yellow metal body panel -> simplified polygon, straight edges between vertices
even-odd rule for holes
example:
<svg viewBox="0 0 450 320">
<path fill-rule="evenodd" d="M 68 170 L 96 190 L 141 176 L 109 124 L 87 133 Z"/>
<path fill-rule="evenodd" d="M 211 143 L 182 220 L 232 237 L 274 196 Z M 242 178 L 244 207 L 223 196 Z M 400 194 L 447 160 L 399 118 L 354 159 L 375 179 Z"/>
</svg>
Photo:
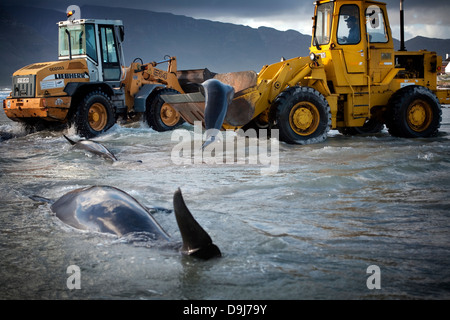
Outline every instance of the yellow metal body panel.
<svg viewBox="0 0 450 320">
<path fill-rule="evenodd" d="M 38 117 L 46 117 L 47 113 L 44 106 L 41 98 L 31 98 L 29 99 L 10 99 L 4 102 L 4 110 L 6 115 L 10 118 L 15 119 L 19 118 Z"/>
<path fill-rule="evenodd" d="M 40 118 L 49 121 L 62 121 L 66 120 L 67 113 L 70 107 L 71 97 L 55 97 L 51 98 L 36 98 L 14 99 L 9 99 L 4 102 L 4 111 L 7 116 L 12 119 L 31 118 Z"/>
<path fill-rule="evenodd" d="M 41 118 L 48 121 L 65 121 L 70 107 L 71 99 L 64 90 L 65 86 L 71 82 L 89 82 L 89 75 L 86 61 L 83 59 L 72 59 L 74 60 L 37 63 L 26 66 L 15 72 L 12 76 L 35 76 L 34 98 L 16 98 L 8 97 L 5 102 L 4 109 L 5 113 L 9 118 L 18 120 L 22 118 Z"/>
<path fill-rule="evenodd" d="M 89 82 L 89 73 L 86 60 L 84 59 L 75 59 L 71 60 L 40 63 L 33 64 L 20 69 L 13 74 L 13 76 L 28 75 L 36 75 L 36 97 L 53 96 L 51 97 L 60 96 L 64 96 L 68 95 L 63 90 L 66 85 L 71 82 Z"/>
<path fill-rule="evenodd" d="M 435 93 L 439 100 L 441 104 L 446 104 L 450 105 L 450 90 L 446 89 L 448 90 L 437 90 Z"/>
</svg>

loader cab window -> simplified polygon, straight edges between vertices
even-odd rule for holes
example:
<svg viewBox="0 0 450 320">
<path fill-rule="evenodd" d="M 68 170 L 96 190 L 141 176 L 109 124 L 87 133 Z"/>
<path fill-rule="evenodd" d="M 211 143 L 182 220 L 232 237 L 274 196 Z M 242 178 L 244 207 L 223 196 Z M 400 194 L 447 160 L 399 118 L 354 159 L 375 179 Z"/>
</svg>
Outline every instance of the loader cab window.
<svg viewBox="0 0 450 320">
<path fill-rule="evenodd" d="M 86 53 L 90 58 L 96 62 L 98 62 L 97 53 L 97 49 L 95 37 L 95 28 L 93 24 L 87 24 L 85 25 L 86 37 L 86 44 L 85 49 L 86 47 Z"/>
<path fill-rule="evenodd" d="M 67 58 L 70 57 L 69 50 L 71 51 L 71 57 L 79 56 L 83 56 L 87 55 L 95 61 L 97 62 L 97 56 L 94 25 L 87 24 L 85 25 L 75 25 L 63 26 L 59 28 L 59 57 Z"/>
<path fill-rule="evenodd" d="M 314 28 L 313 46 L 321 45 L 325 45 L 329 43 L 330 39 L 332 19 L 333 3 L 327 3 L 318 5 L 316 13 Z"/>
<path fill-rule="evenodd" d="M 343 5 L 340 9 L 338 25 L 337 33 L 338 39 L 338 43 L 343 45 L 347 45 L 358 44 L 361 40 L 359 7 L 356 5 Z"/>
<path fill-rule="evenodd" d="M 120 68 L 120 64 L 118 58 L 116 38 L 115 38 L 113 26 L 100 26 L 99 29 L 100 33 L 101 51 L 101 55 L 103 71 L 103 79 L 106 81 L 115 81 L 120 80 L 121 73 Z"/>
<path fill-rule="evenodd" d="M 385 24 L 384 15 L 382 9 L 375 5 L 370 5 L 366 10 L 366 28 L 370 43 L 387 43 L 389 39 L 388 38 L 387 32 Z"/>
</svg>

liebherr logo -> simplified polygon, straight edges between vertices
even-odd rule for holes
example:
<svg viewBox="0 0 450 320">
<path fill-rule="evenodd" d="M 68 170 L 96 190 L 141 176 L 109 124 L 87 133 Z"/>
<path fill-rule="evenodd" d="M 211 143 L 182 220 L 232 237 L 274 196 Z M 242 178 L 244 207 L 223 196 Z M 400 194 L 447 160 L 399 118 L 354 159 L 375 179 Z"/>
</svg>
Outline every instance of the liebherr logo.
<svg viewBox="0 0 450 320">
<path fill-rule="evenodd" d="M 80 79 L 78 78 L 85 79 L 83 78 L 88 79 L 89 77 L 88 71 L 83 73 L 71 73 L 57 74 L 53 74 L 48 76 L 41 80 L 44 81 L 48 81 L 64 79 Z"/>
<path fill-rule="evenodd" d="M 89 78 L 89 74 L 86 72 L 84 73 L 69 73 L 59 74 L 55 74 L 55 79 L 65 79 L 82 78 Z"/>
</svg>

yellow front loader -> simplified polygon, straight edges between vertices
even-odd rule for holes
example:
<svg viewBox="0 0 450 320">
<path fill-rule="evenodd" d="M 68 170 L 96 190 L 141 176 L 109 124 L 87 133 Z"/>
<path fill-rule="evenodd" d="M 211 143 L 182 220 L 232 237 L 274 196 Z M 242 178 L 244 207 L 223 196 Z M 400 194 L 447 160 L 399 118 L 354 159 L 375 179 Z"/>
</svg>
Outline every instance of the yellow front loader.
<svg viewBox="0 0 450 320">
<path fill-rule="evenodd" d="M 123 51 L 124 27 L 121 20 L 81 19 L 79 8 L 75 6 L 67 8 L 68 20 L 58 22 L 59 40 L 58 61 L 34 63 L 24 67 L 14 73 L 12 79 L 12 92 L 3 102 L 4 113 L 11 119 L 23 123 L 30 129 L 47 128 L 55 124 L 74 124 L 79 134 L 88 138 L 93 137 L 111 128 L 119 118 L 126 121 L 135 120 L 142 118 L 155 130 L 162 131 L 173 129 L 183 121 L 175 110 L 161 99 L 161 95 L 189 92 L 196 82 L 201 82 L 212 75 L 207 69 L 177 71 L 177 62 L 175 57 L 166 56 L 163 61 L 146 63 L 138 58 L 129 66 L 125 66 Z M 156 67 L 161 63 L 168 63 L 167 71 Z"/>
<path fill-rule="evenodd" d="M 404 137 L 428 137 L 437 134 L 441 120 L 441 104 L 450 103 L 450 91 L 437 89 L 437 74 L 441 69 L 442 58 L 428 51 L 409 52 L 403 49 L 395 52 L 385 4 L 377 1 L 320 0 L 316 2 L 312 38 L 309 57 L 299 57 L 264 66 L 252 81 L 251 72 L 232 74 L 220 79 L 222 86 L 230 85 L 235 91 L 233 100 L 222 109 L 211 113 L 222 116 L 223 122 L 217 129 L 262 128 L 279 128 L 280 139 L 288 143 L 303 144 L 319 142 L 325 140 L 330 129 L 336 129 L 345 134 L 370 133 L 379 132 L 385 124 L 392 135 Z M 211 109 L 220 108 L 217 103 L 205 103 L 207 92 L 162 96 L 165 101 L 175 108 L 187 122 L 202 121 L 207 130 L 205 116 Z"/>
</svg>

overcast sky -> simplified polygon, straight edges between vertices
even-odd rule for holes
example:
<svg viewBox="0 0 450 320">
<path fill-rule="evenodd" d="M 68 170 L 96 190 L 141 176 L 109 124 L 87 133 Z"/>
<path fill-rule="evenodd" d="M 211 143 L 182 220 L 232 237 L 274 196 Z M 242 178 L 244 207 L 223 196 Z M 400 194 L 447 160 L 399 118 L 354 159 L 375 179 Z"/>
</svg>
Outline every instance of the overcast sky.
<svg viewBox="0 0 450 320">
<path fill-rule="evenodd" d="M 64 11 L 68 5 L 73 4 L 81 6 L 87 4 L 93 4 L 105 6 L 123 7 L 170 13 L 211 20 L 246 25 L 253 27 L 265 26 L 283 30 L 292 29 L 308 35 L 311 33 L 313 9 L 313 0 L 184 0 L 56 0 L 0 0 L 1 4 L 23 4 L 40 7 L 52 8 Z M 422 36 L 434 38 L 450 39 L 450 0 L 404 0 L 405 22 L 405 40 L 417 36 Z M 386 0 L 393 36 L 399 40 L 399 6 L 400 0 Z"/>
</svg>

